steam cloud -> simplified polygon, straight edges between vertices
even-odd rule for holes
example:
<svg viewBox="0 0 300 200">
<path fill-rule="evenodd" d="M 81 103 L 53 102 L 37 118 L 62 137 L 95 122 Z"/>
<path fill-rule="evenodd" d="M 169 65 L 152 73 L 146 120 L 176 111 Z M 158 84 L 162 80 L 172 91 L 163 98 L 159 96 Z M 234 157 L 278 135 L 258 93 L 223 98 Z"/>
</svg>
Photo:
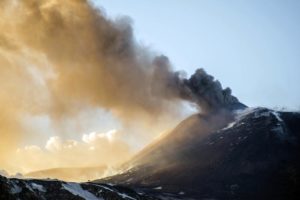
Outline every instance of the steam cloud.
<svg viewBox="0 0 300 200">
<path fill-rule="evenodd" d="M 0 141 L 0 151 L 2 152 L 21 137 L 20 133 L 24 132 L 22 120 L 27 115 L 48 115 L 54 120 L 58 121 L 66 117 L 74 115 L 86 107 L 99 107 L 108 109 L 124 122 L 135 119 L 153 120 L 159 116 L 167 115 L 172 116 L 180 111 L 180 102 L 186 100 L 197 104 L 202 112 L 208 113 L 237 106 L 243 106 L 231 93 L 230 88 L 222 89 L 220 83 L 202 69 L 197 70 L 189 79 L 185 78 L 182 72 L 174 72 L 168 58 L 164 56 L 159 56 L 137 43 L 134 37 L 130 19 L 125 17 L 114 20 L 110 19 L 100 10 L 96 8 L 88 0 L 24 0 L 20 1 L 2 0 L 0 4 L 0 101 L 1 105 L 0 120 L 0 134 L 4 139 Z"/>
</svg>

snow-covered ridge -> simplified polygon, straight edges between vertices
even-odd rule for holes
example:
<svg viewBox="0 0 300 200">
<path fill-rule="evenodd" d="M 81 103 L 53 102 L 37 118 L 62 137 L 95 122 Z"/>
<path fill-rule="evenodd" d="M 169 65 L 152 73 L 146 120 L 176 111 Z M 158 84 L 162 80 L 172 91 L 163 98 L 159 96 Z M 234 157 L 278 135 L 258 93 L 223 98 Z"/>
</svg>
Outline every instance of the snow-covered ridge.
<svg viewBox="0 0 300 200">
<path fill-rule="evenodd" d="M 229 123 L 227 126 L 222 129 L 223 130 L 229 129 L 235 126 L 240 123 L 242 124 L 244 122 L 240 122 L 251 115 L 254 118 L 266 117 L 270 117 L 272 115 L 278 120 L 278 124 L 282 124 L 284 122 L 280 116 L 280 112 L 273 110 L 261 107 L 250 107 L 243 109 L 234 111 L 234 121 Z"/>
<path fill-rule="evenodd" d="M 35 190 L 37 190 L 41 192 L 46 192 L 46 190 L 42 185 L 35 183 L 31 183 L 31 187 Z"/>
<path fill-rule="evenodd" d="M 103 198 L 99 198 L 94 195 L 91 193 L 83 189 L 80 184 L 76 183 L 66 183 L 62 184 L 62 186 L 63 188 L 71 193 L 76 196 L 79 196 L 86 200 L 103 200 Z"/>
<path fill-rule="evenodd" d="M 18 186 L 18 185 L 13 182 L 11 182 L 12 186 L 10 191 L 12 194 L 16 194 L 21 192 L 22 190 L 22 188 Z"/>
<path fill-rule="evenodd" d="M 137 192 L 130 188 L 125 187 L 112 184 L 99 184 L 91 182 L 80 183 L 70 182 L 66 182 L 58 180 L 49 180 L 27 179 L 11 179 L 0 175 L 0 188 L 4 188 L 0 192 L 0 199 L 30 199 L 34 200 L 45 199 L 50 200 L 60 198 L 62 196 L 66 199 L 73 199 L 77 197 L 86 200 L 108 200 L 112 199 L 129 200 L 135 200 L 140 199 L 149 200 L 154 199 L 146 194 L 141 194 Z M 57 194 L 53 194 L 53 190 L 57 192 Z"/>
</svg>

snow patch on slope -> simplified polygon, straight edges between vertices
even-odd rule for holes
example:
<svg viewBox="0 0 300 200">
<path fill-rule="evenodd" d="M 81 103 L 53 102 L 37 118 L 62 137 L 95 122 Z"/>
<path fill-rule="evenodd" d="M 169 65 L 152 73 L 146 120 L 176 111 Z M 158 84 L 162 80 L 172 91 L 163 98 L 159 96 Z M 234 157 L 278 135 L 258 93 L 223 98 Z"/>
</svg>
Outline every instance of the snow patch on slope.
<svg viewBox="0 0 300 200">
<path fill-rule="evenodd" d="M 76 183 L 64 183 L 66 184 L 62 184 L 63 188 L 68 191 L 74 195 L 80 196 L 81 197 L 86 200 L 103 200 L 101 197 L 101 199 L 96 197 L 95 195 L 83 189 L 80 184 Z"/>
<path fill-rule="evenodd" d="M 271 129 L 275 132 L 276 132 L 278 137 L 282 140 L 288 139 L 288 135 L 286 131 L 285 130 L 285 124 L 282 118 L 281 117 L 279 112 L 273 111 L 272 113 L 274 116 L 278 121 L 278 122 L 275 128 Z"/>
<path fill-rule="evenodd" d="M 276 118 L 279 122 L 283 122 L 283 121 L 280 116 L 280 113 L 279 113 L 275 111 L 272 112 L 272 113 Z"/>
<path fill-rule="evenodd" d="M 22 188 L 18 186 L 18 185 L 13 182 L 11 182 L 12 184 L 11 191 L 10 189 L 11 194 L 16 194 L 21 192 L 22 190 Z"/>
<path fill-rule="evenodd" d="M 226 130 L 231 128 L 235 126 L 237 122 L 232 122 L 230 123 L 224 128 L 221 130 Z"/>
<path fill-rule="evenodd" d="M 237 110 L 234 112 L 235 117 L 235 121 L 231 122 L 225 127 L 221 130 L 226 130 L 232 128 L 242 120 L 248 115 L 251 113 L 255 112 L 261 108 L 245 108 L 247 109 Z"/>
<path fill-rule="evenodd" d="M 89 183 L 91 184 L 98 187 L 103 188 L 105 190 L 107 190 L 115 193 L 119 196 L 125 199 L 136 200 L 137 200 L 137 199 L 130 196 L 124 193 L 122 193 L 116 190 L 117 189 L 110 188 L 102 184 L 98 185 L 100 184 L 95 184 Z M 113 184 L 108 184 L 106 185 L 110 186 Z"/>
<path fill-rule="evenodd" d="M 31 187 L 35 190 L 37 190 L 41 192 L 46 192 L 46 189 L 41 185 L 35 183 L 31 183 Z"/>
<path fill-rule="evenodd" d="M 247 107 L 249 108 L 241 109 L 242 110 L 237 110 L 234 112 L 236 120 L 240 120 L 244 118 L 246 116 L 261 109 L 260 107 L 252 108 L 254 107 Z"/>
<path fill-rule="evenodd" d="M 126 199 L 127 197 L 127 199 L 136 200 L 136 198 L 134 198 L 126 194 L 118 192 L 118 195 L 121 196 L 121 197 Z"/>
<path fill-rule="evenodd" d="M 221 130 L 224 130 L 229 129 L 233 127 L 238 124 L 238 123 L 244 119 L 250 114 L 254 113 L 254 118 L 266 117 L 270 117 L 272 115 L 278 120 L 279 124 L 279 125 L 285 122 L 280 118 L 280 113 L 275 111 L 260 107 L 255 107 L 257 108 L 248 108 L 240 110 L 238 110 L 234 112 L 235 118 L 235 120 L 227 125 L 226 127 Z"/>
</svg>

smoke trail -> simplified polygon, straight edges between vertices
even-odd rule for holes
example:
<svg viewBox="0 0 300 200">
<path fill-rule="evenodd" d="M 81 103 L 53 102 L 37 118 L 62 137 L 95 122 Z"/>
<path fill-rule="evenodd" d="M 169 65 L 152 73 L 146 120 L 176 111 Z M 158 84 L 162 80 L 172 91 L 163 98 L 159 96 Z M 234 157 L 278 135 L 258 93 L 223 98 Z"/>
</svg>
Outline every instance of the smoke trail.
<svg viewBox="0 0 300 200">
<path fill-rule="evenodd" d="M 109 110 L 124 122 L 138 120 L 154 121 L 158 117 L 164 116 L 175 117 L 181 110 L 180 103 L 184 100 L 196 103 L 202 111 L 207 113 L 226 108 L 230 109 L 236 105 L 241 105 L 228 88 L 223 90 L 220 83 L 200 69 L 187 80 L 182 72 L 174 72 L 168 58 L 164 56 L 159 56 L 137 43 L 134 37 L 130 18 L 125 17 L 114 20 L 110 19 L 100 10 L 96 8 L 88 0 L 67 0 L 63 1 L 55 0 L 2 0 L 0 4 L 0 87 L 1 91 L 0 98 L 1 105 L 5 105 L 4 111 L 0 115 L 0 135 L 5 139 L 0 141 L 0 147 L 21 137 L 23 115 L 46 115 L 57 121 L 76 114 L 87 107 L 101 107 Z"/>
<path fill-rule="evenodd" d="M 155 74 L 155 84 L 160 84 L 158 88 L 163 89 L 157 93 L 165 94 L 169 97 L 183 99 L 196 103 L 199 107 L 203 113 L 207 113 L 214 112 L 224 109 L 229 111 L 232 110 L 246 107 L 244 104 L 240 103 L 238 99 L 231 94 L 231 89 L 227 88 L 223 89 L 220 82 L 218 81 L 212 76 L 206 73 L 204 69 L 201 68 L 196 70 L 196 72 L 188 79 L 184 78 L 184 72 L 172 72 L 168 58 L 164 56 L 160 56 L 155 58 L 154 62 L 157 67 Z"/>
</svg>

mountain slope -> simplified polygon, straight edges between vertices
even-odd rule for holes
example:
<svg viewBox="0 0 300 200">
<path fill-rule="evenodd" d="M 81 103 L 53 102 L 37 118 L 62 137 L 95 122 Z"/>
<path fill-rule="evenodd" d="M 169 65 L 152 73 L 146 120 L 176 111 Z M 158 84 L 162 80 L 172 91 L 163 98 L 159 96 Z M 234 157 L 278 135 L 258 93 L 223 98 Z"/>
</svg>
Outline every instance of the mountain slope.
<svg viewBox="0 0 300 200">
<path fill-rule="evenodd" d="M 0 176 L 0 199 L 3 200 L 155 200 L 156 198 L 143 194 L 139 194 L 133 190 L 122 186 L 115 186 L 108 184 L 97 184 L 89 182 L 85 183 L 81 183 L 67 182 L 56 180 L 41 180 L 29 179 L 25 180 L 19 179 L 8 179 L 4 177 Z"/>
<path fill-rule="evenodd" d="M 162 139 L 146 148 L 130 161 L 123 166 L 124 172 L 114 176 L 92 182 L 82 183 L 69 183 L 57 180 L 24 180 L 0 178 L 0 199 L 51 199 L 103 199 L 107 200 L 116 199 L 144 200 L 159 199 L 165 200 L 186 199 L 299 199 L 300 177 L 300 114 L 291 112 L 278 112 L 264 108 L 254 108 L 241 111 L 234 114 L 226 112 L 217 113 L 208 116 L 198 115 L 192 116 L 181 123 L 175 129 Z"/>
<path fill-rule="evenodd" d="M 53 179 L 58 177 L 61 179 L 69 181 L 78 181 L 91 180 L 96 177 L 102 177 L 105 172 L 108 168 L 105 166 L 100 166 L 98 167 L 92 167 L 72 168 L 54 168 L 31 172 L 24 175 L 26 177 L 40 179 L 47 178 L 51 178 Z"/>
<path fill-rule="evenodd" d="M 111 182 L 141 188 L 159 188 L 161 193 L 180 194 L 183 199 L 189 197 L 197 199 L 207 198 L 220 199 L 236 198 L 241 199 L 267 198 L 280 199 L 291 199 L 299 194 L 300 150 L 299 146 L 300 126 L 300 113 L 278 112 L 263 108 L 247 109 L 235 116 L 235 120 L 224 127 L 226 120 L 220 120 L 226 118 L 229 122 L 231 117 L 218 116 L 193 116 L 185 121 L 161 141 L 147 149 L 133 159 L 126 167 L 132 167 L 123 173 L 100 181 L 101 182 Z"/>
</svg>

